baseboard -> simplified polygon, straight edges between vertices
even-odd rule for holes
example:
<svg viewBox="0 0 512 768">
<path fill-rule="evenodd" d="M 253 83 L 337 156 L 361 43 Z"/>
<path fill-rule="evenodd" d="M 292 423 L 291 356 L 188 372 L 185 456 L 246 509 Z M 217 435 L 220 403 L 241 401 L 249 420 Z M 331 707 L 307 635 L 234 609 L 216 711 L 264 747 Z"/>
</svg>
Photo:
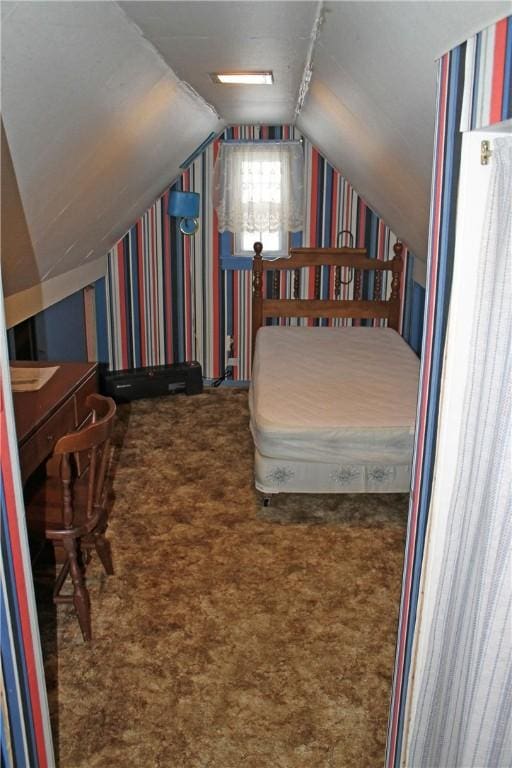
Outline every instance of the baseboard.
<svg viewBox="0 0 512 768">
<path fill-rule="evenodd" d="M 248 389 L 250 385 L 250 380 L 233 380 L 229 379 L 221 382 L 220 387 L 228 387 L 235 388 Z M 217 379 L 205 378 L 203 380 L 203 386 L 207 388 L 211 388 L 216 380 Z"/>
</svg>

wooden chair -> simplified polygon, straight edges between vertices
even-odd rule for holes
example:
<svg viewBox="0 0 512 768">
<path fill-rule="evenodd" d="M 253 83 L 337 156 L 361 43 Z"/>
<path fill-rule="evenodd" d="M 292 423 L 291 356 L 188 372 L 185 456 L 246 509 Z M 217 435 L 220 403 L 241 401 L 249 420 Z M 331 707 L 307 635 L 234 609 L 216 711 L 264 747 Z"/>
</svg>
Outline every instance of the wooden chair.
<svg viewBox="0 0 512 768">
<path fill-rule="evenodd" d="M 53 454 L 47 465 L 47 477 L 26 500 L 27 523 L 30 534 L 42 536 L 52 542 L 55 549 L 63 547 L 62 563 L 54 584 L 53 599 L 55 603 L 73 602 L 84 639 L 91 640 L 90 598 L 84 579 L 85 564 L 89 562 L 92 548 L 96 551 L 107 574 L 114 574 L 109 543 L 105 536 L 108 520 L 106 477 L 110 455 L 110 441 L 116 407 L 112 399 L 98 394 L 88 395 L 86 402 L 91 414 L 84 427 L 60 438 L 56 443 Z M 74 590 L 72 595 L 60 594 L 69 573 Z"/>
</svg>

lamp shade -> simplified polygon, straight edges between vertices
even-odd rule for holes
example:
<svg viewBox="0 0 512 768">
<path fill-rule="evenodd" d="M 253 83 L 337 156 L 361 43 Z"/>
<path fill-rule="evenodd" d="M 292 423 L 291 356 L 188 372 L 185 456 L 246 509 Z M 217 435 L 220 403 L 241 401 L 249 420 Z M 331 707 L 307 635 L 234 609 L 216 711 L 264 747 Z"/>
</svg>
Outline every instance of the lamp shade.
<svg viewBox="0 0 512 768">
<path fill-rule="evenodd" d="M 180 191 L 171 191 L 169 196 L 168 213 L 169 215 L 180 218 L 196 218 L 199 216 L 200 204 L 200 193 Z"/>
</svg>

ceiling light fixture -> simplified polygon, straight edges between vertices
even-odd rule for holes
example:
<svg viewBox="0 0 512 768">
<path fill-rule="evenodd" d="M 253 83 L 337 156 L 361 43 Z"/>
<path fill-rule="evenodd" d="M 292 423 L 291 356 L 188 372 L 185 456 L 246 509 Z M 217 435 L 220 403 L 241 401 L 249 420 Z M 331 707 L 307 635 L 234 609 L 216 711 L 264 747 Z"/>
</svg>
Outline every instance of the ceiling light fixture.
<svg viewBox="0 0 512 768">
<path fill-rule="evenodd" d="M 210 76 L 213 81 L 217 83 L 228 84 L 253 85 L 269 85 L 273 84 L 273 73 L 270 71 L 261 71 L 257 72 L 226 72 L 212 73 Z"/>
</svg>

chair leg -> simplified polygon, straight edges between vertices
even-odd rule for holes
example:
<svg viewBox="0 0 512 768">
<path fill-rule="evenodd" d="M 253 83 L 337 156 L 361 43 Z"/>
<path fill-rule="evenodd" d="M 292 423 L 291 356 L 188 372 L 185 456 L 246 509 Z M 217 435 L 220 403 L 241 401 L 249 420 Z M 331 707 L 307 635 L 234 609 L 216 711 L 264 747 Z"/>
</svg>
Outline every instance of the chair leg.
<svg viewBox="0 0 512 768">
<path fill-rule="evenodd" d="M 94 540 L 94 543 L 96 551 L 107 575 L 113 575 L 114 573 L 112 560 L 110 543 L 103 533 L 96 533 Z"/>
<path fill-rule="evenodd" d="M 69 563 L 69 570 L 73 585 L 73 601 L 84 640 L 88 641 L 92 639 L 90 609 L 90 601 L 89 594 L 84 581 L 82 569 L 78 560 L 76 542 L 72 539 L 66 539 L 64 543 Z"/>
</svg>

